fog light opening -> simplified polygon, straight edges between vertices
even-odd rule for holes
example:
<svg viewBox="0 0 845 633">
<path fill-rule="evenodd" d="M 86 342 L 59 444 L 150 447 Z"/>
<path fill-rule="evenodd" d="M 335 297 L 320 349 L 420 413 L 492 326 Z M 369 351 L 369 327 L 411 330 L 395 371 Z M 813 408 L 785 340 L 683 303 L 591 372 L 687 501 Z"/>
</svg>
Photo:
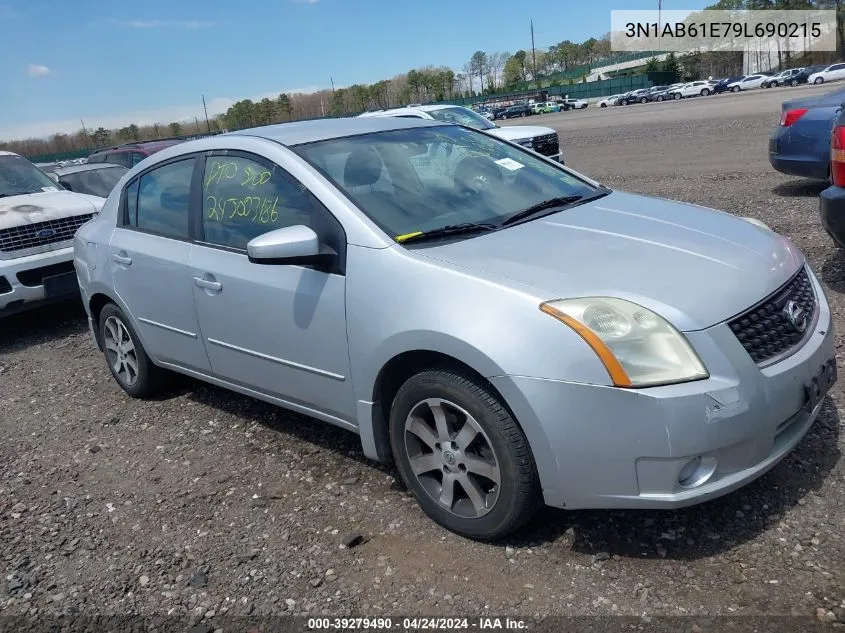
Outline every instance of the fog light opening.
<svg viewBox="0 0 845 633">
<path fill-rule="evenodd" d="M 685 463 L 678 475 L 678 482 L 681 487 L 686 488 L 693 488 L 701 485 L 708 481 L 715 471 L 716 467 L 716 460 L 712 457 L 695 456 Z"/>
</svg>

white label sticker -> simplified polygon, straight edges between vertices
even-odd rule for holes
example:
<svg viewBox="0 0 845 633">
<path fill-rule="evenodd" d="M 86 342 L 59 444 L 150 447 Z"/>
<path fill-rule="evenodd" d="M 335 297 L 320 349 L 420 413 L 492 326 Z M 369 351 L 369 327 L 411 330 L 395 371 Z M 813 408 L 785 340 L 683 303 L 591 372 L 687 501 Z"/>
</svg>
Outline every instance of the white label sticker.
<svg viewBox="0 0 845 633">
<path fill-rule="evenodd" d="M 495 162 L 502 167 L 509 170 L 514 171 L 524 167 L 524 165 L 512 159 L 508 158 L 497 160 Z"/>
<path fill-rule="evenodd" d="M 55 187 L 41 187 L 42 191 L 47 192 L 55 192 L 59 190 Z"/>
</svg>

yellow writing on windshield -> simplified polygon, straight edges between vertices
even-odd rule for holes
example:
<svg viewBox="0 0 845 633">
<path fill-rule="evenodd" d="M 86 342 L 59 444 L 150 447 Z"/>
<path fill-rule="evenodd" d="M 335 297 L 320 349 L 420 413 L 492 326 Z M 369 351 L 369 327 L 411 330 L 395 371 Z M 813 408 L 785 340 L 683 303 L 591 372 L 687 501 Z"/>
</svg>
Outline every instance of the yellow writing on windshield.
<svg viewBox="0 0 845 633">
<path fill-rule="evenodd" d="M 208 170 L 208 175 L 205 182 L 205 186 L 208 187 L 214 184 L 220 184 L 227 181 L 235 180 L 238 176 L 239 171 L 239 166 L 236 162 L 232 161 L 227 162 L 211 160 Z M 272 176 L 271 172 L 266 170 L 260 171 L 248 165 L 243 168 L 241 176 L 240 186 L 245 187 L 253 187 L 262 185 L 268 182 Z"/>
</svg>

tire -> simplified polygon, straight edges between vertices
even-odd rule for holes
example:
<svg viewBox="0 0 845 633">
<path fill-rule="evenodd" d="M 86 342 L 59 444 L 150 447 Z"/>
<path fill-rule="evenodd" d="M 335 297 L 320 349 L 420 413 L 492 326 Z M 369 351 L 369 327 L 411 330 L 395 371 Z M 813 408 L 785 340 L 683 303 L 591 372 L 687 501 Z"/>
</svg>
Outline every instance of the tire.
<svg viewBox="0 0 845 633">
<path fill-rule="evenodd" d="M 118 306 L 113 303 L 107 303 L 102 310 L 99 321 L 100 337 L 106 362 L 113 376 L 121 388 L 129 395 L 136 398 L 144 398 L 152 396 L 160 391 L 166 375 L 166 371 L 154 365 L 146 353 L 136 333 L 129 320 Z"/>
<path fill-rule="evenodd" d="M 520 115 L 520 117 L 524 117 L 528 115 L 524 112 L 521 112 Z"/>
<path fill-rule="evenodd" d="M 700 95 L 703 96 L 708 96 L 710 93 L 709 89 L 705 88 L 701 90 Z"/>
<path fill-rule="evenodd" d="M 680 100 L 682 97 L 683 96 L 679 93 L 673 93 L 672 97 L 673 97 L 674 100 Z"/>
<path fill-rule="evenodd" d="M 798 85 L 798 81 L 794 79 L 793 78 L 790 82 L 790 86 L 794 87 Z"/>
<path fill-rule="evenodd" d="M 814 81 L 813 83 L 816 85 L 819 85 L 824 83 L 824 78 L 820 77 L 817 77 Z"/>
<path fill-rule="evenodd" d="M 607 106 L 607 104 L 605 103 L 600 103 L 600 107 L 602 108 L 606 108 Z"/>
<path fill-rule="evenodd" d="M 657 96 L 656 99 L 657 102 L 661 102 L 665 99 L 664 98 L 661 94 L 661 96 Z"/>
<path fill-rule="evenodd" d="M 648 102 L 648 99 L 644 97 L 642 98 L 641 98 L 639 102 L 642 104 L 644 104 Z"/>
<path fill-rule="evenodd" d="M 778 82 L 776 81 L 771 81 L 767 87 L 771 88 L 775 88 L 779 86 Z"/>
<path fill-rule="evenodd" d="M 731 92 L 739 92 L 740 90 L 739 86 L 735 86 L 731 88 Z"/>
<path fill-rule="evenodd" d="M 541 505 L 540 483 L 532 453 L 524 433 L 502 403 L 481 380 L 465 376 L 450 369 L 432 369 L 412 376 L 398 391 L 391 406 L 389 423 L 391 445 L 399 474 L 426 514 L 437 523 L 449 530 L 471 539 L 492 540 L 507 536 L 531 519 Z M 451 496 L 444 496 L 445 476 L 452 483 Z M 434 416 L 442 413 L 442 428 L 438 431 Z M 464 489 L 464 482 L 475 490 Z"/>
</svg>

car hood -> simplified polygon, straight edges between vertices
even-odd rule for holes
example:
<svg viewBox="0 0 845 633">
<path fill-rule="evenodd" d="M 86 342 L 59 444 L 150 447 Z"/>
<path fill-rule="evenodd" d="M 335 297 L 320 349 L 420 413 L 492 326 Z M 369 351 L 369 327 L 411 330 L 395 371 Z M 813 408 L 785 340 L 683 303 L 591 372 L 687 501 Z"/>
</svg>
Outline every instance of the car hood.
<svg viewBox="0 0 845 633">
<path fill-rule="evenodd" d="M 0 229 L 3 229 L 51 220 L 100 212 L 106 199 L 95 196 L 60 190 L 59 191 L 41 192 L 9 197 L 0 198 Z"/>
<path fill-rule="evenodd" d="M 518 126 L 497 127 L 496 129 L 483 130 L 487 133 L 509 141 L 525 139 L 552 134 L 556 134 L 555 130 L 547 127 L 537 126 L 524 126 L 520 125 Z"/>
<path fill-rule="evenodd" d="M 480 273 L 534 288 L 543 300 L 590 296 L 611 296 L 631 300 L 653 310 L 684 331 L 704 329 L 744 311 L 782 286 L 805 262 L 802 254 L 789 239 L 732 215 L 704 207 L 645 196 L 616 192 L 600 199 L 506 229 L 442 245 L 416 249 L 416 253 Z"/>
</svg>

